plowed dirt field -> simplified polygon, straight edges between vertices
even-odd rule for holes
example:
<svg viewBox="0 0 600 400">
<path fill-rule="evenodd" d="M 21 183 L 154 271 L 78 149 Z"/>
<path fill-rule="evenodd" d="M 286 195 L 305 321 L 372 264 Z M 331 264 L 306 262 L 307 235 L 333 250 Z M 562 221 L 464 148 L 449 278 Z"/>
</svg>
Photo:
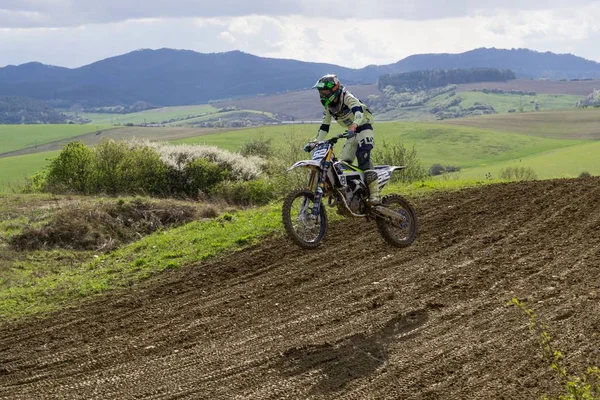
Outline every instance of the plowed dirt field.
<svg viewBox="0 0 600 400">
<path fill-rule="evenodd" d="M 283 237 L 271 237 L 254 247 L 207 262 L 165 274 L 124 292 L 114 293 L 44 318 L 0 326 L 0 399 L 486 399 L 534 399 L 561 389 L 547 363 L 542 360 L 535 336 L 527 328 L 528 319 L 520 310 L 505 305 L 512 297 L 519 297 L 547 323 L 570 371 L 583 371 L 588 365 L 600 365 L 600 178 L 497 185 L 438 195 L 415 203 L 420 217 L 420 233 L 415 243 L 407 249 L 390 248 L 378 235 L 374 224 L 347 220 L 331 225 L 324 245 L 313 251 L 302 250 Z"/>
</svg>

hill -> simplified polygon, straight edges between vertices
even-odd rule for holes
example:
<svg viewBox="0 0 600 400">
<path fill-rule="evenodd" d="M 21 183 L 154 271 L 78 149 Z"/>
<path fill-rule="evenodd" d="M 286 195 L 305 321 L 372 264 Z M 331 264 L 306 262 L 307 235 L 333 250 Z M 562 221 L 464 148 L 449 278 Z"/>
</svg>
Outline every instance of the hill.
<svg viewBox="0 0 600 400">
<path fill-rule="evenodd" d="M 0 325 L 0 396 L 17 400 L 36 397 L 41 393 L 57 398 L 265 399 L 298 398 L 343 399 L 372 398 L 384 399 L 539 398 L 546 394 L 556 398 L 562 391 L 549 364 L 542 360 L 535 334 L 529 331 L 527 315 L 505 305 L 513 297 L 521 299 L 539 315 L 572 372 L 600 363 L 600 348 L 597 344 L 600 248 L 600 221 L 597 214 L 599 178 L 495 185 L 433 196 L 417 202 L 422 231 L 414 245 L 404 250 L 390 249 L 379 237 L 374 226 L 358 220 L 332 223 L 325 246 L 315 251 L 303 251 L 278 234 L 241 251 L 168 271 L 147 282 L 91 300 L 44 318 Z M 153 250 L 148 247 L 132 244 L 136 257 Z M 361 240 L 348 240 L 348 232 L 361 232 Z"/>
<path fill-rule="evenodd" d="M 600 64 L 568 54 L 541 53 L 523 49 L 504 50 L 483 48 L 460 54 L 430 54 L 414 55 L 393 64 L 353 69 L 337 65 L 260 57 L 238 51 L 204 54 L 186 50 L 161 49 L 157 50 L 141 50 L 99 61 L 79 68 L 71 69 L 32 63 L 0 68 L 0 95 L 14 95 L 30 97 L 41 100 L 51 100 L 63 104 L 82 103 L 89 107 L 123 104 L 131 104 L 141 101 L 160 106 L 200 104 L 213 100 L 253 96 L 260 94 L 273 94 L 309 88 L 322 74 L 335 73 L 347 84 L 374 84 L 381 75 L 397 72 L 441 68 L 460 68 L 491 67 L 515 70 L 517 77 L 534 78 L 600 78 Z"/>
<path fill-rule="evenodd" d="M 578 100 L 582 100 L 596 88 L 600 88 L 600 80 L 580 81 L 559 81 L 518 79 L 510 82 L 486 82 L 474 84 L 461 84 L 451 91 L 463 99 L 458 105 L 466 109 L 473 106 L 475 102 L 482 102 L 495 107 L 494 112 L 507 114 L 508 110 L 522 108 L 526 111 L 536 110 L 529 102 L 533 100 L 538 102 L 542 110 L 572 109 Z M 303 90 L 282 94 L 216 102 L 212 104 L 216 107 L 235 107 L 241 109 L 253 109 L 278 115 L 282 120 L 301 121 L 321 121 L 322 109 L 315 91 Z M 377 85 L 349 85 L 347 89 L 370 106 L 376 120 L 385 121 L 391 120 L 436 121 L 436 115 L 430 112 L 436 103 L 442 103 L 447 95 L 436 96 L 418 106 L 399 106 L 399 101 L 378 89 Z M 473 92 L 474 90 L 497 89 L 507 91 L 505 95 L 479 93 Z M 536 96 L 527 96 L 524 101 L 521 95 L 507 93 L 511 90 L 525 92 L 535 92 Z M 409 93 L 404 97 L 419 97 L 419 93 Z"/>
<path fill-rule="evenodd" d="M 411 71 L 429 69 L 444 69 L 486 67 L 511 70 L 515 72 L 518 78 L 548 78 L 553 79 L 600 78 L 600 63 L 569 54 L 558 54 L 550 52 L 539 52 L 527 49 L 511 49 L 480 48 L 458 54 L 425 54 L 413 55 L 386 67 L 402 71 Z"/>
</svg>

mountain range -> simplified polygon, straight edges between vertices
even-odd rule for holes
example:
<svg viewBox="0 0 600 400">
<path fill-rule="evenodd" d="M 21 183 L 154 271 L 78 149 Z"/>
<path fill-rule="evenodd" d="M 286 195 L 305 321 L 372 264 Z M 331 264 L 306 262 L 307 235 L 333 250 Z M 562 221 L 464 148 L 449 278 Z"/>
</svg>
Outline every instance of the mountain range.
<svg viewBox="0 0 600 400">
<path fill-rule="evenodd" d="M 206 54 L 187 50 L 162 49 L 156 50 L 139 50 L 73 69 L 47 65 L 36 62 L 0 68 L 0 96 L 23 96 L 41 100 L 51 100 L 69 103 L 82 103 L 88 106 L 103 106 L 133 103 L 143 101 L 162 106 L 196 104 L 206 103 L 212 100 L 250 97 L 265 94 L 273 94 L 310 88 L 319 77 L 327 73 L 336 73 L 344 83 L 352 85 L 371 84 L 376 83 L 380 75 L 414 70 L 489 67 L 514 70 L 518 78 L 580 79 L 585 78 L 600 78 L 600 63 L 569 54 L 542 53 L 526 49 L 510 49 L 481 48 L 458 54 L 422 54 L 410 56 L 390 65 L 372 65 L 358 69 L 329 64 L 260 57 L 239 51 Z"/>
</svg>

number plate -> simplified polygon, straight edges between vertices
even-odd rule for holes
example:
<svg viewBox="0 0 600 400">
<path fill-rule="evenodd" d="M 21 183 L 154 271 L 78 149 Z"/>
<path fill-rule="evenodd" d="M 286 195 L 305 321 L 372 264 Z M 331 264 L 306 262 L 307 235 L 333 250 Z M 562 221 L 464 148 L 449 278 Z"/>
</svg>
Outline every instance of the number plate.
<svg viewBox="0 0 600 400">
<path fill-rule="evenodd" d="M 323 159 L 326 155 L 329 149 L 329 147 L 328 146 L 324 146 L 322 147 L 318 147 L 314 152 L 312 156 L 312 159 L 315 160 L 319 160 Z"/>
</svg>

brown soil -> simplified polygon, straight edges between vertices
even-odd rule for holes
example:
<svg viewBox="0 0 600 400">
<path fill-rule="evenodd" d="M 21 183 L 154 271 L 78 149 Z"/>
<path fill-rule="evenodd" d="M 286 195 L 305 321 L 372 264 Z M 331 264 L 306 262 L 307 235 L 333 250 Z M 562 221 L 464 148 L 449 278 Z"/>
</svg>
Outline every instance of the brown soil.
<svg viewBox="0 0 600 400">
<path fill-rule="evenodd" d="M 600 178 L 497 185 L 442 195 L 416 202 L 420 217 L 420 235 L 410 248 L 399 250 L 386 246 L 373 225 L 354 219 L 331 225 L 325 244 L 316 251 L 301 250 L 283 237 L 272 237 L 261 244 L 226 257 L 168 273 L 126 292 L 114 293 L 40 320 L 5 325 L 0 328 L 0 398 L 7 399 L 531 399 L 561 390 L 547 364 L 541 360 L 536 339 L 527 329 L 527 316 L 505 303 L 515 296 L 527 302 L 549 326 L 570 370 L 581 371 L 588 365 L 600 365 Z"/>
</svg>

